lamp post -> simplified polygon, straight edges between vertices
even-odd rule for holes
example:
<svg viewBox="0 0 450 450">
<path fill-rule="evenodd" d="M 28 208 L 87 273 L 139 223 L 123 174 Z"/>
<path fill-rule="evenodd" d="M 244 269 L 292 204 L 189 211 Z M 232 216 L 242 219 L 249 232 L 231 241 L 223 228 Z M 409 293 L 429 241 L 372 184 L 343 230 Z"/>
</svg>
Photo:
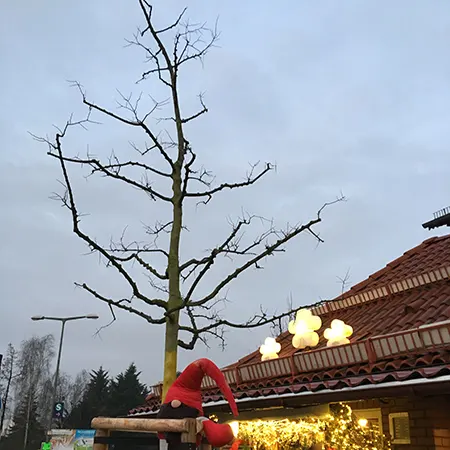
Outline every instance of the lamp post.
<svg viewBox="0 0 450 450">
<path fill-rule="evenodd" d="M 55 371 L 53 388 L 52 397 L 51 408 L 49 420 L 49 430 L 51 430 L 53 418 L 53 410 L 56 399 L 57 387 L 58 385 L 61 356 L 64 336 L 65 326 L 67 322 L 72 321 L 86 319 L 91 319 L 95 320 L 99 318 L 99 316 L 95 314 L 90 314 L 86 315 L 80 316 L 63 317 L 41 316 L 34 316 L 30 319 L 34 321 L 48 320 L 57 321 L 61 323 L 61 329 L 59 345 L 57 360 L 56 371 Z"/>
</svg>

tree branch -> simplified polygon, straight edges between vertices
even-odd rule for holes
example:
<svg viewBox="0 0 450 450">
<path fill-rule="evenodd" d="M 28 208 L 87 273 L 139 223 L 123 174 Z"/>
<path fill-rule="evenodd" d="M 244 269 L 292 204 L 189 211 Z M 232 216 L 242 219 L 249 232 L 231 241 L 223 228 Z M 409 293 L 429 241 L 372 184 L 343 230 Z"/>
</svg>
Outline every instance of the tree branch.
<svg viewBox="0 0 450 450">
<path fill-rule="evenodd" d="M 49 150 L 48 155 L 60 160 L 61 159 L 65 162 L 75 163 L 82 165 L 88 165 L 93 168 L 92 174 L 93 173 L 98 171 L 103 173 L 105 176 L 122 181 L 134 187 L 142 190 L 149 194 L 153 200 L 159 199 L 164 201 L 171 202 L 171 198 L 159 193 L 147 184 L 143 184 L 120 174 L 120 170 L 111 171 L 106 168 L 109 166 L 104 166 L 99 160 L 92 158 L 86 159 L 66 157 L 50 151 Z"/>
<path fill-rule="evenodd" d="M 111 163 L 103 166 L 103 169 L 97 166 L 92 169 L 92 174 L 96 172 L 103 171 L 102 169 L 111 170 L 118 172 L 123 168 L 128 167 L 138 167 L 151 172 L 155 174 L 163 177 L 170 178 L 171 174 L 159 170 L 146 164 L 136 161 L 129 161 L 121 163 L 115 158 L 117 163 Z"/>
<path fill-rule="evenodd" d="M 321 222 L 321 213 L 326 207 L 340 201 L 344 200 L 344 197 L 338 197 L 336 200 L 325 204 L 318 210 L 316 218 L 312 219 L 307 223 L 303 225 L 299 225 L 291 228 L 286 231 L 279 231 L 277 232 L 280 236 L 274 243 L 265 245 L 265 249 L 253 257 L 243 264 L 239 266 L 219 283 L 209 294 L 199 300 L 193 301 L 191 299 L 194 290 L 190 290 L 188 295 L 185 298 L 184 305 L 192 307 L 197 307 L 205 304 L 216 297 L 224 287 L 225 287 L 242 273 L 251 267 L 259 268 L 258 263 L 267 256 L 271 256 L 275 252 L 282 246 L 301 233 L 305 231 L 311 232 L 313 226 Z M 316 237 L 320 239 L 317 234 L 313 232 Z"/>
<path fill-rule="evenodd" d="M 56 133 L 54 144 L 47 139 L 41 138 L 37 139 L 48 144 L 50 149 L 53 149 L 57 155 L 63 175 L 66 192 L 60 199 L 65 207 L 67 207 L 71 213 L 73 230 L 76 235 L 88 244 L 89 248 L 96 251 L 106 259 L 110 264 L 116 268 L 132 289 L 133 296 L 141 300 L 147 304 L 167 309 L 167 303 L 163 300 L 156 299 L 152 300 L 143 295 L 140 291 L 136 283 L 120 262 L 105 249 L 94 240 L 86 234 L 82 232 L 79 226 L 80 218 L 76 205 L 74 195 L 66 165 L 66 160 L 62 152 L 62 146 L 61 141 L 65 136 L 68 129 L 72 126 L 79 125 L 84 126 L 85 121 L 74 122 L 68 121 L 63 129 Z"/>
<path fill-rule="evenodd" d="M 230 255 L 251 256 L 256 256 L 257 254 L 254 250 L 268 238 L 273 234 L 278 234 L 272 227 L 268 230 L 259 236 L 249 245 L 242 249 L 240 249 L 240 245 L 243 233 L 239 234 L 239 233 L 244 225 L 249 225 L 256 218 L 261 220 L 261 222 L 268 222 L 264 218 L 254 215 L 241 218 L 236 226 L 232 224 L 232 231 L 223 243 L 211 250 L 209 255 L 199 259 L 193 258 L 180 265 L 180 274 L 188 268 L 193 266 L 186 276 L 182 276 L 184 281 L 189 278 L 196 269 L 200 266 L 207 264 L 211 267 L 216 257 L 222 255 L 229 257 Z"/>
<path fill-rule="evenodd" d="M 186 312 L 190 320 L 191 326 L 181 325 L 178 330 L 190 333 L 192 336 L 189 342 L 186 342 L 181 339 L 178 340 L 178 345 L 182 348 L 188 350 L 193 350 L 197 342 L 200 341 L 208 348 L 210 348 L 208 341 L 208 337 L 211 336 L 214 338 L 219 339 L 222 350 L 226 348 L 225 333 L 224 328 L 219 326 L 217 330 L 213 328 L 206 330 L 199 330 L 196 321 L 197 318 L 201 318 L 209 320 L 208 315 L 202 314 L 194 313 L 191 308 L 186 308 Z"/>
<path fill-rule="evenodd" d="M 204 103 L 202 94 L 200 94 L 199 97 L 202 108 L 200 111 L 193 115 L 186 118 L 182 119 L 182 123 L 185 124 L 195 119 L 208 112 L 208 109 Z"/>
<path fill-rule="evenodd" d="M 140 259 L 139 255 L 135 252 L 125 257 L 121 257 L 113 256 L 117 261 L 124 262 L 135 260 L 144 268 L 149 272 L 156 277 L 161 280 L 168 280 L 168 275 L 166 274 L 162 274 L 159 272 L 152 266 L 141 258 Z"/>
<path fill-rule="evenodd" d="M 225 327 L 240 329 L 252 329 L 276 322 L 293 314 L 297 310 L 290 310 L 279 314 L 275 314 L 271 316 L 262 310 L 261 313 L 254 316 L 246 322 L 238 323 L 231 322 L 224 319 L 214 320 L 214 316 L 205 316 L 203 317 L 209 324 L 202 327 L 194 327 L 180 326 L 180 330 L 190 332 L 196 339 L 200 339 L 201 334 L 206 333 L 210 333 L 215 330 Z"/>
<path fill-rule="evenodd" d="M 82 101 L 91 110 L 95 110 L 120 122 L 135 127 L 139 127 L 143 129 L 145 133 L 149 136 L 154 145 L 166 161 L 167 161 L 171 168 L 173 168 L 174 163 L 156 136 L 145 123 L 144 120 L 139 119 L 137 112 L 137 103 L 135 107 L 131 106 L 131 102 L 122 96 L 126 104 L 121 106 L 132 112 L 134 116 L 134 120 L 127 119 L 87 100 L 86 95 L 80 83 L 75 81 L 71 83 L 76 87 L 77 87 L 82 97 Z M 156 107 L 149 112 L 145 117 L 146 118 L 156 109 Z"/>
<path fill-rule="evenodd" d="M 258 164 L 253 164 L 250 171 L 247 175 L 246 180 L 242 182 L 232 183 L 223 183 L 216 187 L 209 190 L 197 192 L 186 192 L 185 195 L 187 197 L 206 197 L 208 198 L 200 203 L 208 204 L 214 194 L 226 189 L 233 189 L 245 187 L 250 186 L 254 184 L 270 171 L 274 169 L 273 165 L 267 162 L 264 169 L 259 172 L 258 175 L 254 176 L 254 171 Z"/>
<path fill-rule="evenodd" d="M 80 287 L 88 292 L 93 296 L 99 300 L 109 305 L 111 308 L 114 307 L 121 309 L 145 319 L 148 322 L 152 324 L 161 324 L 165 323 L 165 318 L 155 319 L 151 316 L 143 312 L 132 307 L 127 305 L 131 304 L 131 299 L 125 299 L 115 300 L 106 297 L 100 294 L 95 290 L 90 287 L 85 283 L 75 283 L 76 286 Z M 114 319 L 115 321 L 115 315 L 113 315 Z"/>
</svg>

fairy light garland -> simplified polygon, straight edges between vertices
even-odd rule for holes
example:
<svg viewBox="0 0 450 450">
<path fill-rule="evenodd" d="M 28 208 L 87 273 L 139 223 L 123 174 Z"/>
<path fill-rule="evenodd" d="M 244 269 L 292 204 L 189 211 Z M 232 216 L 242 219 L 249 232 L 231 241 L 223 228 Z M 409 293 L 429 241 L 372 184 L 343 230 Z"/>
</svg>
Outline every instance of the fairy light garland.
<svg viewBox="0 0 450 450">
<path fill-rule="evenodd" d="M 328 450 L 387 450 L 391 448 L 390 444 L 386 437 L 380 433 L 378 429 L 360 425 L 349 406 L 340 404 L 335 411 L 325 418 L 308 417 L 293 421 L 287 419 L 266 421 L 262 420 L 239 422 L 237 438 L 242 440 L 242 448 L 248 447 L 252 450 L 299 450 L 308 449 L 314 445 L 321 444 Z"/>
</svg>

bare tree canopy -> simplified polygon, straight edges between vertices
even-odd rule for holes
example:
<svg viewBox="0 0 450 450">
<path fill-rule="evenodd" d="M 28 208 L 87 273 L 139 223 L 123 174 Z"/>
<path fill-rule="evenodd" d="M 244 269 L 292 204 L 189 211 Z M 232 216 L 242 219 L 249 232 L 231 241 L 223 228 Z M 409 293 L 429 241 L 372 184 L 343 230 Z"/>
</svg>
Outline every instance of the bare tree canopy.
<svg viewBox="0 0 450 450">
<path fill-rule="evenodd" d="M 42 337 L 33 337 L 22 342 L 19 353 L 18 363 L 18 369 L 19 373 L 16 385 L 17 389 L 24 395 L 30 393 L 35 396 L 38 390 L 47 379 L 49 377 L 51 362 L 54 356 L 54 339 L 53 335 L 47 335 Z"/>
<path fill-rule="evenodd" d="M 167 99 L 153 101 L 149 109 L 142 108 L 143 94 L 136 97 L 119 93 L 118 111 L 99 104 L 89 97 L 81 84 L 74 82 L 88 113 L 82 120 L 70 119 L 62 129 L 58 129 L 54 139 L 36 138 L 50 145 L 48 154 L 60 163 L 63 191 L 55 196 L 71 213 L 73 232 L 85 242 L 92 252 L 97 254 L 124 279 L 130 290 L 126 298 L 115 298 L 98 291 L 94 286 L 81 282 L 76 284 L 109 307 L 115 320 L 114 308 L 125 310 L 142 318 L 151 324 L 166 325 L 165 345 L 164 390 L 175 380 L 177 365 L 177 348 L 193 349 L 199 340 L 207 344 L 207 337 L 216 337 L 224 343 L 223 334 L 225 328 L 253 328 L 278 322 L 293 313 L 293 308 L 281 313 L 270 313 L 264 308 L 247 320 L 233 321 L 224 317 L 218 305 L 226 300 L 226 291 L 234 280 L 250 269 L 261 269 L 266 258 L 284 250 L 287 243 L 302 233 L 309 233 L 321 243 L 322 239 L 314 227 L 322 221 L 322 213 L 327 206 L 343 199 L 339 197 L 317 209 L 317 214 L 305 222 L 278 228 L 274 221 L 244 211 L 237 220 L 230 220 L 230 233 L 206 253 L 195 258 L 183 260 L 180 254 L 180 242 L 188 231 L 183 215 L 186 207 L 197 207 L 209 204 L 216 195 L 253 186 L 276 168 L 271 162 L 251 164 L 250 169 L 242 179 L 218 184 L 210 171 L 198 164 L 196 152 L 187 136 L 188 126 L 208 112 L 203 95 L 199 95 L 199 110 L 188 113 L 182 105 L 179 85 L 180 71 L 193 62 L 200 62 L 215 45 L 219 37 L 217 28 L 210 29 L 203 24 L 193 24 L 186 19 L 185 8 L 172 24 L 161 27 L 155 25 L 152 5 L 145 0 L 138 0 L 145 23 L 127 43 L 140 48 L 145 53 L 148 69 L 139 76 L 139 84 L 153 76 L 167 92 Z M 78 209 L 75 190 L 69 170 L 72 166 L 89 167 L 89 175 L 100 175 L 146 194 L 150 200 L 158 203 L 170 213 L 170 220 L 144 228 L 150 240 L 143 243 L 136 239 L 129 239 L 124 231 L 119 239 L 103 242 L 93 236 L 83 227 L 82 212 Z M 67 136 L 76 127 L 84 128 L 97 123 L 97 117 L 111 119 L 121 126 L 140 131 L 146 140 L 143 146 L 132 143 L 128 159 L 122 159 L 113 152 L 106 161 L 88 152 L 84 157 L 68 154 L 64 146 Z M 234 259 L 234 268 L 205 293 L 205 287 L 212 268 L 222 258 Z M 139 266 L 148 276 L 152 290 L 140 285 L 131 272 L 132 266 Z M 247 235 L 255 224 L 264 225 L 265 229 L 249 241 Z M 167 245 L 163 247 L 158 239 L 162 235 L 167 236 Z M 161 117 L 162 111 L 168 111 L 167 116 Z M 159 163 L 154 163 L 154 157 L 159 157 Z M 165 182 L 166 189 L 159 189 Z"/>
</svg>

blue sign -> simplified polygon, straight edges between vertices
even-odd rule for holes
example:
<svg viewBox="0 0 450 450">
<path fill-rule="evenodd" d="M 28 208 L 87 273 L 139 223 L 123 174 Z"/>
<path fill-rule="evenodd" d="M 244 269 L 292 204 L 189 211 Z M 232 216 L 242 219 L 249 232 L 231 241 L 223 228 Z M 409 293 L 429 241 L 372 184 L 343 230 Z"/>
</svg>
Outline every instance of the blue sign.
<svg viewBox="0 0 450 450">
<path fill-rule="evenodd" d="M 95 435 L 95 430 L 85 430 L 77 429 L 75 433 L 75 439 L 94 439 Z"/>
</svg>

